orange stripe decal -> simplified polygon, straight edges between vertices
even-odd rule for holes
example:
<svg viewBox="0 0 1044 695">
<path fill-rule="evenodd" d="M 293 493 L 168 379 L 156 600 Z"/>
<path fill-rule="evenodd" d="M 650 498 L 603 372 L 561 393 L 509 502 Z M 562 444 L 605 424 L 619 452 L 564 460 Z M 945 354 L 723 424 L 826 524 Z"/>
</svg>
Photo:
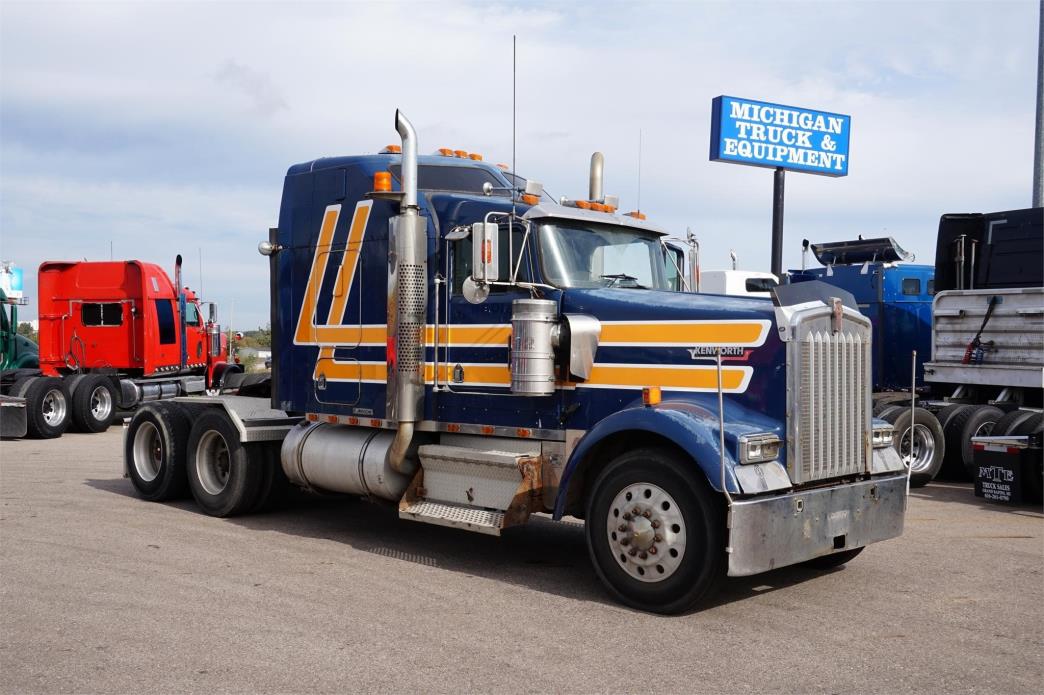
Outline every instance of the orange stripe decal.
<svg viewBox="0 0 1044 695">
<path fill-rule="evenodd" d="M 651 323 L 633 322 L 603 322 L 598 345 L 629 345 L 642 344 L 646 345 L 725 346 L 747 346 L 756 347 L 764 343 L 770 324 L 767 320 L 755 321 L 707 321 Z"/>
</svg>

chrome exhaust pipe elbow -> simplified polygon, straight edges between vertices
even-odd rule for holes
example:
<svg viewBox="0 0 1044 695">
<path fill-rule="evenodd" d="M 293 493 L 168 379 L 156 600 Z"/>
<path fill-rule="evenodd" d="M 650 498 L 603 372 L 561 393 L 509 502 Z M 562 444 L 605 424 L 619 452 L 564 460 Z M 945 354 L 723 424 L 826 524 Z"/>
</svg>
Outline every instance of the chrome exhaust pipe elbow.
<svg viewBox="0 0 1044 695">
<path fill-rule="evenodd" d="M 603 189 L 603 179 L 604 157 L 601 152 L 593 152 L 591 159 L 589 185 L 589 200 L 598 202 L 602 201 L 604 196 Z"/>
<path fill-rule="evenodd" d="M 403 198 L 400 206 L 402 211 L 412 208 L 417 208 L 418 167 L 417 160 L 417 137 L 415 129 L 407 118 L 400 111 L 396 109 L 395 120 L 395 127 L 401 138 L 401 152 L 402 162 L 401 175 Z"/>
</svg>

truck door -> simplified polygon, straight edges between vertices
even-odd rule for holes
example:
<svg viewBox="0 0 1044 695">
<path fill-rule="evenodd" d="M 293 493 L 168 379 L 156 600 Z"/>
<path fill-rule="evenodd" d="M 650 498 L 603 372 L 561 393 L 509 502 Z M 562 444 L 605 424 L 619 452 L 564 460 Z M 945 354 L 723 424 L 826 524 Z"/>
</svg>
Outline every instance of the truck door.
<svg viewBox="0 0 1044 695">
<path fill-rule="evenodd" d="M 463 296 L 462 283 L 471 273 L 472 247 L 469 237 L 452 245 L 449 284 L 449 297 L 444 316 L 440 316 L 437 358 L 439 391 L 436 396 L 436 419 L 443 423 L 467 423 L 516 429 L 520 427 L 542 429 L 559 428 L 560 392 L 544 397 L 521 397 L 512 395 L 510 389 L 510 349 L 512 302 L 516 299 L 531 298 L 529 290 L 511 287 L 494 287 L 484 302 L 474 305 Z M 499 245 L 501 278 L 508 278 L 509 250 L 506 225 L 502 225 Z M 531 251 L 528 247 L 523 254 L 518 277 L 521 282 L 533 277 Z M 523 238 L 522 228 L 516 226 L 513 243 L 517 261 Z M 429 377 L 434 377 L 434 369 L 429 365 Z"/>
<path fill-rule="evenodd" d="M 205 367 L 206 361 L 206 348 L 205 331 L 198 305 L 191 301 L 186 303 L 186 347 L 187 363 L 197 369 L 201 366 Z"/>
</svg>

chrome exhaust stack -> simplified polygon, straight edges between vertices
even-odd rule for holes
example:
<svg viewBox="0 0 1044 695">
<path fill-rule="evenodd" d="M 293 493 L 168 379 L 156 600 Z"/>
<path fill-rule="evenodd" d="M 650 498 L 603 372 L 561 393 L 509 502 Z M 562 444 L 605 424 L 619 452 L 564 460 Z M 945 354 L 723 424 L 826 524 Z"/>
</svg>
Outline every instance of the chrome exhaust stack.
<svg viewBox="0 0 1044 695">
<path fill-rule="evenodd" d="M 424 337 L 427 297 L 427 256 L 426 221 L 420 217 L 417 201 L 417 133 L 407 118 L 397 109 L 395 117 L 395 126 L 401 138 L 402 159 L 401 178 L 403 195 L 400 205 L 400 214 L 390 219 L 389 238 L 389 274 L 387 316 L 387 388 L 386 395 L 387 419 L 397 421 L 398 427 L 394 440 L 389 448 L 387 461 L 390 467 L 403 474 L 410 474 L 416 469 L 416 462 L 406 457 L 413 439 L 415 424 L 423 416 L 424 376 Z"/>
<path fill-rule="evenodd" d="M 604 197 L 603 184 L 604 155 L 600 152 L 593 152 L 591 159 L 589 185 L 589 195 L 588 200 L 596 202 L 602 202 Z"/>
</svg>

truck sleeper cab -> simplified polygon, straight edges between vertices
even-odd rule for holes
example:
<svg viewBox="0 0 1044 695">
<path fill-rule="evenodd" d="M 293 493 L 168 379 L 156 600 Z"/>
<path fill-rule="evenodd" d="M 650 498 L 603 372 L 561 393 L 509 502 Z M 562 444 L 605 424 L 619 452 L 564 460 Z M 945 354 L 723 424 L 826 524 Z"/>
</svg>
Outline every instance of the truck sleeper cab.
<svg viewBox="0 0 1044 695">
<path fill-rule="evenodd" d="M 304 489 L 369 496 L 397 503 L 400 517 L 496 535 L 538 513 L 585 518 L 588 544 L 597 573 L 615 598 L 640 609 L 668 613 L 683 611 L 707 597 L 724 574 L 747 575 L 810 559 L 840 565 L 870 543 L 901 534 L 907 477 L 886 428 L 872 428 L 869 395 L 870 326 L 851 300 L 817 283 L 777 290 L 775 302 L 671 292 L 664 264 L 661 229 L 616 212 L 595 187 L 585 204 L 558 204 L 539 197 L 534 184 L 523 198 L 497 168 L 472 159 L 417 156 L 414 128 L 397 112 L 402 152 L 321 160 L 288 170 L 278 226 L 261 246 L 272 268 L 273 384 L 271 404 L 245 406 L 246 399 L 199 399 L 191 405 L 184 475 L 198 503 L 211 513 L 236 513 L 257 505 L 255 477 L 280 475 Z M 136 478 L 141 460 L 134 421 L 127 437 L 127 471 L 141 494 L 150 495 Z M 177 478 L 177 457 L 170 457 L 170 477 Z"/>
</svg>

